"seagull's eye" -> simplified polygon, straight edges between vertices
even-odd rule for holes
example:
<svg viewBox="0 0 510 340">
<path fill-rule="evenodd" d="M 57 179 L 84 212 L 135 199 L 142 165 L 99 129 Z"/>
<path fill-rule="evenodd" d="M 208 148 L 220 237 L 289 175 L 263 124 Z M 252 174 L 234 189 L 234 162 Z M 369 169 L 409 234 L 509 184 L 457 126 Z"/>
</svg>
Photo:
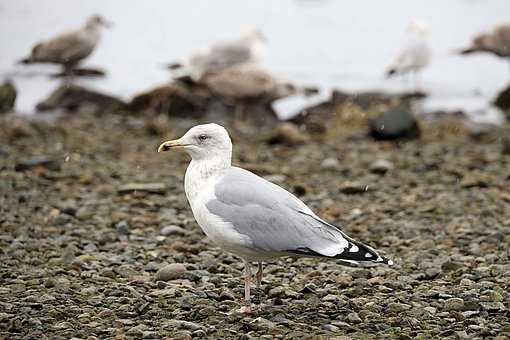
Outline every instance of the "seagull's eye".
<svg viewBox="0 0 510 340">
<path fill-rule="evenodd" d="M 203 142 L 209 138 L 209 136 L 204 134 L 202 134 L 198 136 L 198 138 L 199 142 Z"/>
</svg>

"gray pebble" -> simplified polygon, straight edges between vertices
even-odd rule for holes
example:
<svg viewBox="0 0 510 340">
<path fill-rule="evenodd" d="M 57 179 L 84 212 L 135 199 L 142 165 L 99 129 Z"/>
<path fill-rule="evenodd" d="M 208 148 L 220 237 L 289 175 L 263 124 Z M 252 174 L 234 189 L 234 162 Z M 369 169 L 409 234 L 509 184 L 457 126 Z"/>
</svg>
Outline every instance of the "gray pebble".
<svg viewBox="0 0 510 340">
<path fill-rule="evenodd" d="M 160 233 L 160 234 L 164 236 L 179 235 L 184 235 L 186 234 L 186 230 L 179 226 L 175 225 L 168 225 L 161 228 Z"/>
<path fill-rule="evenodd" d="M 175 279 L 181 278 L 186 271 L 186 267 L 182 264 L 178 263 L 174 263 L 166 265 L 158 270 L 156 274 L 156 280 L 159 281 L 167 281 Z"/>
</svg>

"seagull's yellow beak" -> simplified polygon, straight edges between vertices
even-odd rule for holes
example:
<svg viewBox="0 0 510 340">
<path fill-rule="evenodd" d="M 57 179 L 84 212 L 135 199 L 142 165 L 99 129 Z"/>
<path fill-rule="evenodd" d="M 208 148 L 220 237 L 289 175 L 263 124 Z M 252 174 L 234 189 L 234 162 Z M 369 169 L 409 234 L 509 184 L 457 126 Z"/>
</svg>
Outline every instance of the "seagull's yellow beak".
<svg viewBox="0 0 510 340">
<path fill-rule="evenodd" d="M 158 149 L 158 153 L 170 150 L 172 148 L 180 148 L 185 146 L 185 144 L 182 144 L 180 140 L 178 139 L 176 140 L 166 141 L 159 145 Z"/>
</svg>

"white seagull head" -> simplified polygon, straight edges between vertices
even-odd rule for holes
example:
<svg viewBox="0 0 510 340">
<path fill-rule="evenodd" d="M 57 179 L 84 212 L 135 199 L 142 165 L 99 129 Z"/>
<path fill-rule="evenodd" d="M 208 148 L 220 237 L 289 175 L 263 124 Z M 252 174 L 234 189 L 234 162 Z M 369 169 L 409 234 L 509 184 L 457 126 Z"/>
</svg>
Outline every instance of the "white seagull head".
<svg viewBox="0 0 510 340">
<path fill-rule="evenodd" d="M 409 25 L 408 31 L 414 34 L 421 35 L 423 36 L 428 34 L 428 32 L 427 25 L 421 20 L 415 18 L 415 19 L 412 20 Z"/>
<path fill-rule="evenodd" d="M 90 29 L 96 29 L 96 30 L 102 27 L 110 28 L 112 25 L 112 23 L 103 17 L 99 15 L 92 15 L 86 22 L 86 27 Z"/>
<path fill-rule="evenodd" d="M 190 129 L 179 139 L 163 142 L 158 148 L 158 152 L 161 152 L 176 148 L 182 148 L 195 160 L 204 160 L 218 158 L 230 160 L 232 152 L 232 142 L 226 129 L 218 124 L 211 123 L 209 124 L 197 125 Z"/>
<path fill-rule="evenodd" d="M 253 26 L 247 26 L 242 29 L 240 34 L 241 38 L 242 39 L 250 42 L 265 43 L 267 40 L 265 36 L 260 29 L 257 28 Z"/>
</svg>

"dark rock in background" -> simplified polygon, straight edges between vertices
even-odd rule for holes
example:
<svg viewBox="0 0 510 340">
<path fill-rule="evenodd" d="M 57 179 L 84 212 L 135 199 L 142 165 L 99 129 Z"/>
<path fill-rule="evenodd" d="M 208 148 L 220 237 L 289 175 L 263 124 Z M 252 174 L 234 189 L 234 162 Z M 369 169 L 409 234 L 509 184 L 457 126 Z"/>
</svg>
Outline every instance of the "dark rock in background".
<svg viewBox="0 0 510 340">
<path fill-rule="evenodd" d="M 10 112 L 14 108 L 15 100 L 16 100 L 17 92 L 14 86 L 10 81 L 7 81 L 0 85 L 0 114 Z"/>
<path fill-rule="evenodd" d="M 107 112 L 111 112 L 120 110 L 126 105 L 123 101 L 116 97 L 108 95 L 76 85 L 66 86 L 64 85 L 59 87 L 45 100 L 36 106 L 37 112 L 61 109 L 72 112 L 76 112 L 85 107 L 94 107 L 96 111 Z"/>
<path fill-rule="evenodd" d="M 59 78 L 67 77 L 71 76 L 76 77 L 103 77 L 107 74 L 104 70 L 94 68 L 75 68 L 70 71 L 70 74 L 63 72 L 57 73 L 52 75 L 52 77 Z"/>
<path fill-rule="evenodd" d="M 494 102 L 494 105 L 501 109 L 506 111 L 510 111 L 510 85 L 507 87 L 498 94 Z M 510 117 L 510 113 L 507 112 L 507 117 Z"/>
<path fill-rule="evenodd" d="M 402 108 L 394 108 L 383 113 L 378 117 L 370 121 L 370 133 L 372 137 L 378 140 L 412 139 L 419 138 L 420 134 L 420 129 L 416 119 L 410 111 Z"/>
<path fill-rule="evenodd" d="M 207 89 L 192 83 L 179 81 L 158 87 L 135 96 L 127 106 L 128 110 L 134 112 L 164 113 L 174 117 L 199 117 L 203 115 L 211 95 Z"/>
<path fill-rule="evenodd" d="M 271 136 L 266 140 L 270 144 L 281 144 L 289 146 L 293 146 L 298 145 L 305 143 L 309 138 L 302 132 L 299 129 L 294 123 L 285 122 L 278 125 L 274 130 Z"/>
<path fill-rule="evenodd" d="M 20 162 L 15 165 L 15 171 L 21 172 L 33 169 L 39 167 L 45 168 L 54 171 L 60 171 L 61 167 L 59 162 L 53 159 L 48 158 L 44 156 L 40 156 L 25 160 Z"/>
</svg>

